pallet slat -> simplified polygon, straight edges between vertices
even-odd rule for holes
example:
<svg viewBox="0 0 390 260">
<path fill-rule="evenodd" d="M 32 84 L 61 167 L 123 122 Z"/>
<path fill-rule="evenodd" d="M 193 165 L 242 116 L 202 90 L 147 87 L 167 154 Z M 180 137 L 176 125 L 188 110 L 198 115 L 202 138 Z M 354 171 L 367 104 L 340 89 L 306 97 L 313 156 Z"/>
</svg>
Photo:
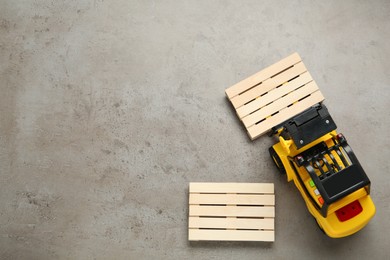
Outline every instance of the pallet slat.
<svg viewBox="0 0 390 260">
<path fill-rule="evenodd" d="M 310 97 L 304 99 L 304 100 L 297 103 L 290 107 L 286 108 L 270 118 L 265 120 L 270 120 L 269 123 L 271 125 L 275 125 L 275 126 L 279 124 L 279 122 L 283 122 L 305 110 L 310 107 L 324 100 L 323 94 L 319 91 L 315 91 Z M 248 128 L 248 132 L 252 141 L 269 130 L 268 125 L 258 124 Z"/>
<path fill-rule="evenodd" d="M 190 183 L 189 194 L 189 240 L 214 240 L 237 241 L 274 241 L 274 228 L 275 206 L 274 185 L 271 183 L 266 184 L 258 183 Z"/>
<path fill-rule="evenodd" d="M 324 99 L 317 86 L 298 54 L 295 53 L 284 59 L 227 89 L 226 94 L 236 111 L 239 118 L 243 123 L 247 130 L 252 140 L 263 134 L 280 124 L 314 105 L 323 101 Z"/>
<path fill-rule="evenodd" d="M 239 94 L 252 87 L 258 83 L 263 81 L 271 77 L 281 71 L 301 61 L 301 59 L 298 53 L 294 53 L 286 58 L 271 66 L 253 75 L 248 78 L 243 80 L 229 88 L 225 91 L 227 95 L 230 99 Z"/>
<path fill-rule="evenodd" d="M 273 242 L 275 238 L 274 237 L 274 231 L 268 231 L 258 230 L 254 231 L 240 230 L 209 230 L 193 229 L 189 229 L 189 240 L 193 240 L 197 241 L 204 240 L 210 240 L 215 241 L 213 240 L 224 241 L 260 241 Z"/>
<path fill-rule="evenodd" d="M 189 217 L 189 228 L 217 228 L 240 229 L 267 229 L 274 230 L 274 218 L 259 219 L 239 218 L 218 218 L 196 217 Z"/>
<path fill-rule="evenodd" d="M 274 195 L 253 195 L 231 194 L 190 194 L 189 201 L 190 204 L 210 204 L 214 205 L 219 204 L 226 204 L 247 205 L 274 205 L 275 201 L 274 200 Z"/>
<path fill-rule="evenodd" d="M 311 83 L 305 85 L 297 90 L 292 92 L 285 96 L 281 98 L 276 100 L 270 104 L 243 118 L 242 121 L 246 127 L 250 127 L 261 120 L 267 117 L 272 115 L 275 111 L 279 111 L 291 104 L 297 101 L 301 98 L 311 94 L 319 89 L 318 88 L 314 81 L 309 82 Z"/>
<path fill-rule="evenodd" d="M 212 183 L 192 182 L 189 188 L 191 193 L 230 193 L 251 194 L 274 194 L 274 183 Z"/>
<path fill-rule="evenodd" d="M 264 81 L 259 85 L 251 89 L 246 92 L 235 97 L 231 99 L 232 104 L 236 109 L 256 98 L 274 89 L 278 86 L 290 80 L 307 71 L 307 70 L 303 63 L 301 62 L 291 68 L 273 78 L 268 79 Z"/>
<path fill-rule="evenodd" d="M 274 89 L 262 97 L 254 100 L 248 104 L 237 109 L 237 113 L 240 118 L 242 118 L 246 116 L 260 108 L 287 94 L 308 83 L 312 80 L 311 76 L 309 72 L 305 72 L 297 78 L 289 82 L 282 87 Z"/>
<path fill-rule="evenodd" d="M 275 217 L 275 209 L 273 206 L 261 207 L 236 206 L 200 206 L 190 205 L 189 212 L 189 216 L 204 216 L 223 217 L 227 216 L 232 217 Z"/>
</svg>

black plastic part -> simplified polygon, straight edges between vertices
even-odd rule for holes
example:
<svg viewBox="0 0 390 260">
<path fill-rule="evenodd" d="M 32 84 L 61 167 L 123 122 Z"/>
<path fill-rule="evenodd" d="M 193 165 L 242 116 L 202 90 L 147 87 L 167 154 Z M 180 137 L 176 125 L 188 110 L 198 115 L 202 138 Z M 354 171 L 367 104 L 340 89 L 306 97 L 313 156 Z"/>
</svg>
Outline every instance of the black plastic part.
<svg viewBox="0 0 390 260">
<path fill-rule="evenodd" d="M 343 136 L 340 132 L 337 136 L 337 140 L 341 143 L 342 143 L 346 142 L 346 138 L 344 136 L 344 134 Z"/>
<path fill-rule="evenodd" d="M 327 109 L 324 105 L 318 105 L 320 106 L 313 107 L 309 109 L 295 117 L 284 125 L 286 130 L 296 145 L 298 149 L 308 144 L 322 136 L 336 129 L 337 127 L 330 115 Z"/>
<path fill-rule="evenodd" d="M 306 195 L 311 201 L 315 208 L 320 211 L 320 208 L 315 201 L 313 197 L 312 197 L 304 184 L 304 183 L 296 167 L 295 166 L 294 162 L 290 156 L 289 161 L 290 162 L 292 169 L 293 167 L 294 172 L 298 178 L 297 178 Z"/>
<path fill-rule="evenodd" d="M 300 167 L 301 166 L 302 166 L 304 162 L 304 158 L 301 156 L 296 156 L 295 159 L 296 164 Z"/>
<path fill-rule="evenodd" d="M 278 129 L 283 128 L 281 135 L 286 139 L 293 139 L 294 142 L 298 149 L 308 144 L 326 134 L 336 129 L 337 127 L 335 123 L 331 117 L 325 105 L 319 104 L 308 109 L 294 117 L 273 128 L 269 134 L 271 136 L 277 133 Z"/>
</svg>

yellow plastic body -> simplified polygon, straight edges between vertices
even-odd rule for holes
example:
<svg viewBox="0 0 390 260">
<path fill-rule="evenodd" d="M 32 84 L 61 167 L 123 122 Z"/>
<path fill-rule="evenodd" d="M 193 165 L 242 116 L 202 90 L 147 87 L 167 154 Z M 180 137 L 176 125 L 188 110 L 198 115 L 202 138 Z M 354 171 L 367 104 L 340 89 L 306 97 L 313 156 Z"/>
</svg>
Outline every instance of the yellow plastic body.
<svg viewBox="0 0 390 260">
<path fill-rule="evenodd" d="M 313 198 L 316 198 L 314 191 L 309 185 L 310 177 L 304 167 L 298 167 L 295 163 L 291 164 L 288 157 L 293 157 L 321 142 L 325 142 L 329 147 L 333 145 L 333 141 L 332 138 L 337 135 L 336 131 L 332 131 L 298 150 L 295 144 L 290 140 L 285 140 L 281 137 L 279 137 L 279 142 L 273 146 L 276 152 L 279 156 L 285 168 L 288 182 L 293 181 L 303 198 L 309 211 L 316 220 L 319 225 L 329 237 L 338 238 L 351 235 L 362 229 L 370 220 L 375 215 L 375 206 L 370 196 L 363 187 L 358 190 L 329 205 L 327 217 L 325 219 L 313 203 L 313 201 L 307 195 L 303 187 L 296 174 L 298 172 L 307 190 Z M 344 222 L 340 222 L 336 215 L 337 210 L 356 200 L 359 200 L 362 207 L 363 211 L 354 217 Z M 321 207 L 321 203 L 317 201 L 317 207 Z M 295 170 L 291 168 L 295 166 Z M 337 161 L 341 164 L 343 162 Z"/>
</svg>

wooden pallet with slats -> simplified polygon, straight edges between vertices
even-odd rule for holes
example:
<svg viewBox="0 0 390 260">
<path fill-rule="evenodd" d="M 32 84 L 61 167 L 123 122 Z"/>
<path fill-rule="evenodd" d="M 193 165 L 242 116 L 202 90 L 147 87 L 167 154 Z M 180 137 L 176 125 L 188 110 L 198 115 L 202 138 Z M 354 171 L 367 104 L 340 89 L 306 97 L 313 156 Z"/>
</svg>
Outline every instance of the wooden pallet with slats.
<svg viewBox="0 0 390 260">
<path fill-rule="evenodd" d="M 228 241 L 266 241 L 270 242 L 274 241 L 275 196 L 274 193 L 274 185 L 271 183 L 190 183 L 189 190 L 189 241 L 209 240 Z"/>
<path fill-rule="evenodd" d="M 296 52 L 288 57 L 253 75 L 232 86 L 225 91 L 228 98 L 234 106 L 238 116 L 245 126 L 249 135 L 252 140 L 267 132 L 276 126 L 316 104 L 322 102 L 324 98 L 318 87 L 307 70 L 300 57 Z"/>
</svg>

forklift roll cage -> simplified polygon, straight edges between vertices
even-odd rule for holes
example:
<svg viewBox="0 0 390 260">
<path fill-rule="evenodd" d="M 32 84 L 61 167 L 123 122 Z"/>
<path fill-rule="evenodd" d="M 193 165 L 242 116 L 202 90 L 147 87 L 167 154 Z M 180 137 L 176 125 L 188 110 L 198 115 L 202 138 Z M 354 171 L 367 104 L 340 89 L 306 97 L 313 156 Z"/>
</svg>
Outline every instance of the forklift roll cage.
<svg viewBox="0 0 390 260">
<path fill-rule="evenodd" d="M 352 149 L 351 149 L 343 135 L 339 134 L 332 138 L 333 145 L 328 147 L 325 142 L 321 142 L 293 157 L 287 156 L 297 177 L 306 194 L 311 200 L 313 204 L 321 213 L 322 217 L 327 217 L 329 205 L 346 196 L 364 187 L 369 195 L 370 189 L 370 181 L 360 164 Z M 271 134 L 278 134 L 287 140 L 292 139 L 298 150 L 309 143 L 334 130 L 337 128 L 326 107 L 322 103 L 315 106 L 273 128 Z M 324 201 L 321 208 L 309 194 L 298 171 L 298 167 L 304 167 L 307 172 L 313 181 Z M 341 165 L 332 153 L 335 153 L 342 163 Z M 325 157 L 327 155 L 330 160 Z"/>
</svg>

